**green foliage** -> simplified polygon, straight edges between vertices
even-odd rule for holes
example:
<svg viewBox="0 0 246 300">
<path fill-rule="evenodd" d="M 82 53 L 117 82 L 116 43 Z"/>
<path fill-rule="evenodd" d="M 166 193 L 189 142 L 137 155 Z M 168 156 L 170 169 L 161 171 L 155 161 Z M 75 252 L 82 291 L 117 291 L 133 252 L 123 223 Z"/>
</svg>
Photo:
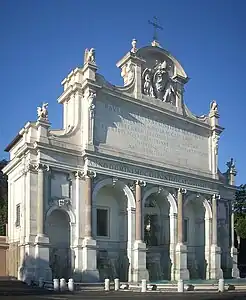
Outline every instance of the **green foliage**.
<svg viewBox="0 0 246 300">
<path fill-rule="evenodd" d="M 235 217 L 235 230 L 238 236 L 239 236 L 244 239 L 246 239 L 246 185 L 241 185 L 237 191 L 235 197 L 234 207 Z"/>
<path fill-rule="evenodd" d="M 8 201 L 7 192 L 8 194 L 7 187 L 7 176 L 2 173 L 1 170 L 2 170 L 5 165 L 6 167 L 7 162 L 6 160 L 2 160 L 1 162 L 0 160 L 0 235 L 6 235 L 6 225 L 8 221 L 7 219 L 8 211 Z"/>
</svg>

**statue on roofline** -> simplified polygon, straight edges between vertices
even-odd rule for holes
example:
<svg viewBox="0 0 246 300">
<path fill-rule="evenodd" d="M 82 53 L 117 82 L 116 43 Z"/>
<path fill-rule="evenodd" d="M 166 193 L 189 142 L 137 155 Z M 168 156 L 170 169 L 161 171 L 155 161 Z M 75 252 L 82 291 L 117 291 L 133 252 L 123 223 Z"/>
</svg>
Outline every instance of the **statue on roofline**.
<svg viewBox="0 0 246 300">
<path fill-rule="evenodd" d="M 42 119 L 47 121 L 48 119 L 48 103 L 43 103 L 41 107 L 37 107 L 37 110 L 38 120 Z"/>
<path fill-rule="evenodd" d="M 95 57 L 95 49 L 93 48 L 92 47 L 89 51 L 88 47 L 85 51 L 84 56 L 84 64 L 89 63 L 96 64 Z"/>
<path fill-rule="evenodd" d="M 216 101 L 214 99 L 210 104 L 210 113 L 215 112 L 213 113 L 218 113 L 218 105 Z"/>
</svg>

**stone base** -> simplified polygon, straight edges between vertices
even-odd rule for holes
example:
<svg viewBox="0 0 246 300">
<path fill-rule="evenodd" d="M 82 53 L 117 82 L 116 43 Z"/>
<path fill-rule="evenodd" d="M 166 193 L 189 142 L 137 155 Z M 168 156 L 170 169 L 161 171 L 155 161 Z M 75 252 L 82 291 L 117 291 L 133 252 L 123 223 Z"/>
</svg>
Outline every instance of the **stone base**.
<svg viewBox="0 0 246 300">
<path fill-rule="evenodd" d="M 36 279 L 38 281 L 41 276 L 44 280 L 51 281 L 52 279 L 52 272 L 49 265 L 49 239 L 47 236 L 43 235 L 37 235 L 35 239 L 35 281 Z"/>
<path fill-rule="evenodd" d="M 186 245 L 179 243 L 176 246 L 176 257 L 175 276 L 175 280 L 183 279 L 184 280 L 189 280 L 189 271 L 187 268 L 187 249 Z"/>
<path fill-rule="evenodd" d="M 137 240 L 134 244 L 133 253 L 133 272 L 132 276 L 133 282 L 139 282 L 143 279 L 149 280 L 149 275 L 148 271 L 146 267 L 146 244 L 142 242 L 138 241 Z"/>
<path fill-rule="evenodd" d="M 211 262 L 210 275 L 210 279 L 223 279 L 223 272 L 221 268 L 221 248 L 216 245 L 211 245 Z"/>
<path fill-rule="evenodd" d="M 237 248 L 233 247 L 231 249 L 232 266 L 232 278 L 240 278 L 240 273 L 238 267 L 238 255 Z"/>
<path fill-rule="evenodd" d="M 97 268 L 97 247 L 96 240 L 88 238 L 84 238 L 83 242 L 82 243 L 82 281 L 85 282 L 98 282 L 99 280 L 99 272 Z"/>
</svg>

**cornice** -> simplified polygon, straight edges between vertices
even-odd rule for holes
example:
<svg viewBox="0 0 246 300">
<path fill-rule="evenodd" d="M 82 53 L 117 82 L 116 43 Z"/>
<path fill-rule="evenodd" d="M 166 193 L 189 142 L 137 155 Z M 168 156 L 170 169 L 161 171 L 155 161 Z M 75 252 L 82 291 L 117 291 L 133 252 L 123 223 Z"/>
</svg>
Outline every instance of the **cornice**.
<svg viewBox="0 0 246 300">
<path fill-rule="evenodd" d="M 61 153 L 66 155 L 77 156 L 75 157 L 81 156 L 82 150 L 77 150 L 70 148 L 66 148 L 53 145 L 47 144 L 40 142 L 34 142 L 34 149 L 38 150 L 41 149 L 47 150 L 53 152 Z M 66 144 L 65 142 L 62 143 Z"/>
</svg>

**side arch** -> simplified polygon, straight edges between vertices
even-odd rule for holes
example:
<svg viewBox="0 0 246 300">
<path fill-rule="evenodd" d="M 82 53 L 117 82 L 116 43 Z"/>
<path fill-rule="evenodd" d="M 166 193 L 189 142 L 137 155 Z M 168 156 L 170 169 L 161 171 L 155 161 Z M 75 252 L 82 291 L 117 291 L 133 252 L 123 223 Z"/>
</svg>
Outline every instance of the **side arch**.
<svg viewBox="0 0 246 300">
<path fill-rule="evenodd" d="M 212 211 L 211 206 L 208 200 L 202 195 L 200 195 L 197 197 L 197 195 L 193 194 L 191 194 L 191 195 L 187 197 L 184 203 L 184 208 L 188 203 L 189 202 L 195 198 L 198 198 L 197 200 L 201 202 L 199 203 L 202 203 L 204 207 L 205 211 L 205 218 L 211 219 L 212 217 Z"/>
<path fill-rule="evenodd" d="M 73 226 L 76 222 L 75 214 L 74 214 L 72 210 L 66 208 L 66 207 L 55 205 L 54 205 L 50 207 L 46 213 L 45 219 L 46 219 L 50 216 L 52 212 L 56 210 L 60 210 L 66 212 L 68 214 L 71 226 L 72 224 Z"/>
</svg>

